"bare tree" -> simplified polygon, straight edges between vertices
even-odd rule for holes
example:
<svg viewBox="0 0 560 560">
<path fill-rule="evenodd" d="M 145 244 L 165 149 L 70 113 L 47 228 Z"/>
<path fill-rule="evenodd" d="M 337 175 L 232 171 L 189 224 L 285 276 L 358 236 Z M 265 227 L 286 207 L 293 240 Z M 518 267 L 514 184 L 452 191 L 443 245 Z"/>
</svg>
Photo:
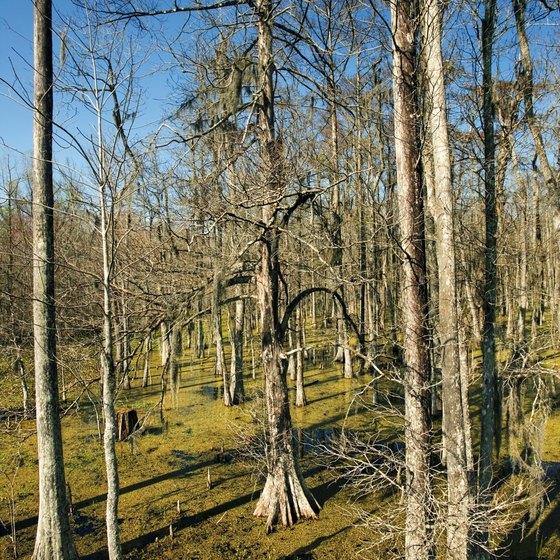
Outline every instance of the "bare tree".
<svg viewBox="0 0 560 560">
<path fill-rule="evenodd" d="M 454 201 L 452 181 L 442 49 L 442 27 L 441 6 L 437 0 L 424 0 L 422 7 L 422 34 L 425 63 L 425 87 L 429 105 L 428 114 L 429 137 L 432 149 L 434 181 L 434 221 L 436 233 L 436 251 L 437 255 L 439 311 L 438 329 L 441 357 L 444 443 L 447 463 L 448 511 L 447 526 L 447 557 L 451 560 L 466 560 L 468 556 L 469 518 L 469 483 L 468 476 L 466 427 L 465 416 L 469 414 L 468 400 L 462 398 L 466 393 L 461 386 L 468 381 L 460 375 L 458 314 L 454 222 Z"/>
<path fill-rule="evenodd" d="M 39 509 L 37 533 L 33 555 L 33 560 L 67 560 L 78 558 L 70 530 L 66 504 L 66 489 L 59 408 L 56 357 L 56 336 L 54 283 L 53 170 L 52 164 L 53 106 L 52 17 L 52 0 L 36 0 L 34 4 L 34 113 L 33 136 L 33 298 L 37 438 L 39 467 Z"/>
<path fill-rule="evenodd" d="M 418 60 L 416 33 L 418 2 L 395 0 L 391 5 L 391 26 L 393 38 L 393 82 L 395 149 L 398 191 L 402 280 L 401 295 L 404 352 L 405 356 L 404 390 L 405 394 L 406 492 L 406 516 L 405 555 L 408 560 L 427 560 L 432 557 L 435 544 L 430 530 L 431 506 L 430 444 L 431 436 L 430 407 L 430 367 L 426 319 L 427 313 L 426 269 L 424 246 L 424 217 L 418 129 L 419 108 L 418 103 L 418 87 L 415 79 Z"/>
<path fill-rule="evenodd" d="M 489 507 L 492 478 L 492 469 L 496 423 L 501 421 L 496 415 L 496 407 L 498 396 L 497 384 L 495 334 L 497 291 L 496 283 L 497 267 L 497 231 L 498 221 L 496 207 L 495 110 L 493 98 L 493 81 L 492 77 L 493 49 L 496 13 L 496 0 L 486 0 L 484 4 L 484 14 L 482 22 L 482 62 L 483 79 L 482 83 L 483 105 L 485 216 L 485 272 L 483 302 L 484 321 L 482 345 L 483 361 L 482 405 L 478 502 L 483 512 Z M 479 545 L 472 558 L 485 559 L 489 557 L 487 550 L 489 535 L 483 524 L 475 538 Z"/>
<path fill-rule="evenodd" d="M 295 454 L 291 430 L 291 420 L 286 379 L 286 361 L 282 348 L 283 336 L 279 318 L 279 261 L 278 252 L 280 231 L 275 203 L 284 186 L 282 147 L 275 133 L 272 33 L 274 10 L 272 0 L 258 0 L 255 4 L 255 13 L 258 23 L 258 77 L 259 83 L 258 112 L 259 140 L 263 179 L 265 202 L 262 208 L 262 240 L 260 244 L 260 262 L 257 277 L 257 297 L 261 318 L 262 359 L 265 382 L 265 399 L 267 419 L 267 479 L 253 515 L 267 518 L 267 531 L 278 521 L 287 526 L 302 518 L 315 518 L 320 507 L 305 485 Z"/>
</svg>

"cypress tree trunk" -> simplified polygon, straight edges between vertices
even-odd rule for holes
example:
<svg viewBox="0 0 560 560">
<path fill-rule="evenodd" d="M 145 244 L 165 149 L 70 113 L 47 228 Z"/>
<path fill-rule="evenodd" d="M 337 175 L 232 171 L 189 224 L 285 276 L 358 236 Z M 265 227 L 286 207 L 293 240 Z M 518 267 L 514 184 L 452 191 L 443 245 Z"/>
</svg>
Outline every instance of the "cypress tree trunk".
<svg viewBox="0 0 560 560">
<path fill-rule="evenodd" d="M 34 112 L 33 135 L 33 321 L 36 398 L 36 415 L 39 470 L 39 508 L 37 530 L 33 560 L 68 560 L 77 558 L 66 509 L 66 489 L 59 408 L 56 357 L 56 340 L 54 274 L 54 247 L 52 153 L 53 100 L 52 29 L 52 0 L 35 0 L 34 5 Z"/>
<path fill-rule="evenodd" d="M 297 352 L 295 354 L 296 389 L 296 407 L 302 407 L 307 405 L 307 399 L 305 394 L 304 377 L 303 346 L 304 346 L 303 337 L 303 324 L 301 307 L 297 306 L 295 313 L 295 320 L 296 334 L 295 332 Z"/>
<path fill-rule="evenodd" d="M 465 426 L 464 419 L 468 412 L 463 409 L 463 391 L 459 360 L 458 303 L 457 299 L 453 188 L 451 178 L 451 167 L 443 61 L 441 49 L 441 16 L 439 0 L 425 0 L 422 7 L 422 29 L 425 53 L 427 98 L 432 102 L 429 111 L 429 125 L 432 150 L 434 178 L 434 219 L 438 268 L 438 285 L 439 315 L 438 328 L 441 356 L 443 414 L 444 447 L 447 466 L 448 509 L 447 522 L 447 559 L 452 560 L 468 560 L 469 519 L 469 486 Z"/>
<path fill-rule="evenodd" d="M 216 350 L 215 369 L 215 375 L 222 378 L 223 382 L 223 397 L 224 405 L 228 407 L 232 405 L 230 376 L 226 364 L 223 340 L 221 308 L 220 300 L 222 287 L 220 273 L 216 270 L 214 276 L 213 299 L 212 314 L 214 341 Z"/>
<path fill-rule="evenodd" d="M 435 547 L 431 530 L 431 508 L 432 502 L 430 464 L 431 425 L 430 420 L 430 372 L 428 338 L 426 325 L 427 309 L 426 272 L 425 267 L 423 199 L 419 155 L 417 86 L 415 78 L 417 56 L 415 43 L 417 10 L 416 2 L 397 0 L 391 4 L 391 23 L 393 39 L 393 77 L 395 149 L 397 176 L 402 272 L 401 296 L 403 339 L 405 355 L 404 389 L 405 393 L 405 410 L 406 480 L 405 484 L 406 508 L 405 556 L 407 560 L 427 560 L 433 557 Z"/>
<path fill-rule="evenodd" d="M 231 364 L 231 395 L 233 404 L 237 404 L 242 403 L 245 397 L 243 374 L 243 343 L 245 311 L 245 300 L 242 298 L 235 302 L 234 324 L 231 348 L 232 353 Z"/>
<path fill-rule="evenodd" d="M 483 309 L 484 317 L 482 339 L 483 369 L 480 454 L 479 479 L 479 508 L 484 516 L 491 499 L 492 469 L 495 433 L 496 416 L 495 411 L 498 397 L 495 355 L 495 333 L 497 290 L 497 273 L 496 269 L 497 249 L 497 225 L 496 195 L 495 132 L 494 127 L 495 111 L 492 93 L 492 74 L 493 42 L 495 26 L 496 0 L 486 0 L 484 17 L 482 23 L 483 91 L 484 162 L 485 208 L 485 275 L 483 301 Z M 481 546 L 473 553 L 473 559 L 482 560 L 490 558 L 484 547 L 488 546 L 489 534 L 484 520 L 475 537 Z"/>
<path fill-rule="evenodd" d="M 262 331 L 261 335 L 267 441 L 267 479 L 254 512 L 254 516 L 267 517 L 267 532 L 278 522 L 288 526 L 303 518 L 315 518 L 319 509 L 319 505 L 306 487 L 298 465 L 293 442 L 286 376 L 285 357 L 282 348 L 283 338 L 279 322 L 279 263 L 278 256 L 280 231 L 275 223 L 276 216 L 274 202 L 283 186 L 283 173 L 280 147 L 274 132 L 274 103 L 272 41 L 273 8 L 271 0 L 259 0 L 254 4 L 258 22 L 258 59 L 259 95 L 258 105 L 259 143 L 261 153 L 264 194 L 262 220 L 264 229 L 260 250 L 260 262 L 256 280 L 257 286 L 257 299 L 260 311 Z"/>
</svg>

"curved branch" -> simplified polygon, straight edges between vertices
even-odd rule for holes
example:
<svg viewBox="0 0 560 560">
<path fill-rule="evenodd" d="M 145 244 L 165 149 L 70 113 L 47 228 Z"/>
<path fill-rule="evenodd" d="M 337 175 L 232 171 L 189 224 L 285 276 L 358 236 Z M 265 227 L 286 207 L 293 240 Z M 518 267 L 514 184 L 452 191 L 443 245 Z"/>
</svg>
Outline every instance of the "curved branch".
<svg viewBox="0 0 560 560">
<path fill-rule="evenodd" d="M 308 296 L 314 293 L 320 292 L 329 294 L 339 302 L 344 319 L 348 325 L 352 328 L 358 338 L 359 342 L 362 348 L 365 342 L 364 335 L 360 331 L 348 312 L 345 302 L 341 295 L 337 291 L 322 287 L 312 287 L 304 290 L 297 294 L 287 306 L 278 328 L 278 332 L 280 340 L 283 341 L 287 330 L 289 320 L 296 307 Z"/>
</svg>

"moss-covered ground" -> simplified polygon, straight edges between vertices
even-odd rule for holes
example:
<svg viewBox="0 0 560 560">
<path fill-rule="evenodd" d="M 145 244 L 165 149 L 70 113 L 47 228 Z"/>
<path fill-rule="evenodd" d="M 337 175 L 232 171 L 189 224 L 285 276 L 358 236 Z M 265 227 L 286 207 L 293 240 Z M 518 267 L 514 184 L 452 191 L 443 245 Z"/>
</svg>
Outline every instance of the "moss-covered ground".
<svg viewBox="0 0 560 560">
<path fill-rule="evenodd" d="M 380 537 L 361 527 L 354 498 L 325 465 L 326 459 L 314 451 L 313 444 L 327 443 L 343 425 L 349 430 L 374 431 L 381 427 L 390 435 L 390 418 L 381 418 L 355 399 L 369 379 L 343 380 L 338 367 L 332 364 L 328 346 L 315 362 L 306 362 L 306 389 L 309 405 L 302 409 L 291 408 L 294 426 L 301 431 L 305 445 L 300 445 L 302 469 L 308 485 L 323 507 L 318 520 L 300 523 L 265 535 L 264 520 L 254 518 L 252 514 L 262 483 L 257 437 L 261 430 L 259 392 L 263 383 L 257 368 L 257 379 L 252 379 L 248 361 L 245 382 L 249 400 L 241 406 L 224 408 L 220 396 L 221 380 L 214 377 L 212 356 L 198 361 L 187 350 L 181 363 L 181 384 L 176 400 L 166 394 L 162 422 L 157 405 L 161 391 L 157 348 L 153 351 L 151 384 L 143 390 L 137 377 L 131 390 L 120 392 L 118 407 L 136 408 L 145 430 L 130 442 L 117 443 L 121 490 L 120 513 L 122 542 L 128 558 L 149 559 L 344 559 L 358 556 L 371 558 L 390 557 L 392 550 L 367 550 L 368 543 Z M 83 393 L 78 406 L 72 406 L 62 420 L 66 473 L 73 500 L 72 526 L 81 559 L 105 558 L 104 508 L 106 491 L 102 449 L 93 397 L 99 388 L 90 384 L 91 400 Z M 8 527 L 11 502 L 15 505 L 18 553 L 28 558 L 33 548 L 37 510 L 37 466 L 33 420 L 25 420 L 15 429 L 0 431 L 0 519 Z M 525 525 L 511 535 L 510 560 L 560 559 L 560 499 L 555 481 L 551 480 L 550 503 L 537 523 Z M 554 410 L 546 428 L 544 461 L 560 465 L 560 410 Z M 384 514 L 396 498 L 374 495 L 359 499 L 362 510 Z M 6 531 L 0 538 L 0 558 L 11 558 L 14 550 Z M 11 403 L 17 401 L 18 389 L 3 392 Z M 290 382 L 290 399 L 295 402 L 295 390 Z M 361 397 L 368 400 L 372 395 L 366 391 Z M 213 484 L 209 490 L 207 483 L 209 473 Z M 310 338 L 309 344 L 321 343 Z M 77 383 L 74 394 L 81 391 Z"/>
</svg>

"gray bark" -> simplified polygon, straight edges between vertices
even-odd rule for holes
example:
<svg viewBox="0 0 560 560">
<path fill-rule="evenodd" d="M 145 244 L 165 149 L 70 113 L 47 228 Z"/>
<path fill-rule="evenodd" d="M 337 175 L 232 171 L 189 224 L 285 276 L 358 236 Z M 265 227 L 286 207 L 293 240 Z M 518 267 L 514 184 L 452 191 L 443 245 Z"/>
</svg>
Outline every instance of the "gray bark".
<svg viewBox="0 0 560 560">
<path fill-rule="evenodd" d="M 295 355 L 296 391 L 296 407 L 302 407 L 307 405 L 307 399 L 305 394 L 304 379 L 303 341 L 303 327 L 301 307 L 297 306 L 295 313 L 295 320 L 296 334 L 295 332 L 297 351 Z"/>
<path fill-rule="evenodd" d="M 113 313 L 113 307 L 114 303 L 112 289 L 114 266 L 113 241 L 112 237 L 114 232 L 111 214 L 108 210 L 107 191 L 110 187 L 105 165 L 102 123 L 102 113 L 98 111 L 97 116 L 98 152 L 99 163 L 98 176 L 98 186 L 101 218 L 100 222 L 103 265 L 103 345 L 101 359 L 103 382 L 102 400 L 104 425 L 103 443 L 107 482 L 106 521 L 108 552 L 110 560 L 119 560 L 123 559 L 118 521 L 119 479 L 115 443 L 117 435 L 117 427 L 115 405 L 117 368 L 114 357 L 114 331 L 115 325 Z M 121 364 L 125 358 L 122 354 L 121 340 L 116 343 L 121 350 Z"/>
<path fill-rule="evenodd" d="M 245 310 L 245 301 L 241 297 L 235 304 L 234 322 L 231 349 L 232 352 L 230 381 L 231 385 L 230 390 L 233 404 L 238 404 L 244 401 L 243 359 L 243 345 Z"/>
<path fill-rule="evenodd" d="M 417 86 L 415 76 L 417 58 L 415 40 L 416 2 L 398 0 L 391 3 L 391 25 L 393 40 L 393 82 L 395 149 L 397 175 L 402 273 L 401 305 L 405 366 L 404 388 L 405 392 L 405 410 L 406 478 L 405 485 L 406 507 L 405 556 L 407 560 L 427 560 L 433 557 L 435 547 L 430 529 L 432 499 L 430 469 L 430 398 L 429 389 L 430 371 L 427 330 L 425 321 L 427 314 L 427 299 L 425 273 L 423 196 L 420 170 L 418 166 L 419 156 Z"/>
<path fill-rule="evenodd" d="M 497 252 L 497 232 L 498 222 L 496 205 L 495 122 L 495 110 L 492 92 L 493 79 L 492 74 L 493 45 L 495 28 L 496 0 L 485 0 L 485 10 L 482 25 L 483 91 L 484 172 L 485 202 L 485 274 L 483 300 L 483 309 L 484 317 L 482 339 L 483 369 L 479 479 L 479 507 L 483 517 L 486 512 L 491 498 L 492 470 L 496 421 L 496 408 L 498 396 L 497 385 L 495 331 L 497 292 L 497 272 L 496 268 Z M 484 519 L 475 538 L 479 542 L 478 550 L 473 552 L 473 559 L 480 560 L 489 558 L 487 550 L 489 535 Z"/>
<path fill-rule="evenodd" d="M 425 85 L 431 105 L 429 111 L 429 128 L 432 150 L 434 177 L 434 222 L 436 237 L 436 249 L 438 265 L 438 289 L 439 311 L 438 329 L 441 355 L 444 445 L 447 467 L 448 513 L 446 522 L 447 530 L 447 559 L 452 560 L 466 560 L 468 556 L 469 518 L 469 486 L 465 426 L 464 421 L 466 413 L 464 409 L 462 379 L 460 374 L 457 302 L 453 188 L 451 176 L 451 167 L 443 61 L 441 46 L 442 41 L 440 3 L 436 0 L 423 0 L 422 27 L 426 63 Z"/>
<path fill-rule="evenodd" d="M 279 266 L 278 253 L 280 232 L 274 222 L 275 218 L 274 205 L 266 201 L 270 196 L 273 200 L 279 189 L 283 187 L 283 171 L 278 142 L 275 136 L 272 42 L 273 8 L 272 0 L 256 0 L 255 10 L 258 21 L 258 63 L 259 95 L 258 102 L 259 130 L 259 144 L 262 160 L 265 190 L 265 199 L 262 210 L 262 221 L 265 227 L 260 248 L 260 265 L 257 276 L 257 297 L 261 318 L 261 336 L 266 414 L 267 450 L 267 475 L 266 482 L 254 512 L 255 516 L 267 518 L 266 526 L 268 532 L 277 521 L 285 525 L 291 525 L 301 518 L 315 518 L 320 508 L 305 484 L 297 462 L 292 435 L 292 427 L 287 388 L 285 360 L 282 349 L 283 338 L 279 325 Z"/>
<path fill-rule="evenodd" d="M 32 181 L 33 185 L 33 319 L 37 438 L 39 469 L 39 508 L 36 538 L 32 560 L 68 560 L 77 558 L 66 509 L 66 487 L 59 408 L 56 357 L 56 326 L 55 321 L 53 191 L 52 151 L 53 103 L 52 24 L 52 0 L 36 0 L 34 4 L 34 104 Z"/>
<path fill-rule="evenodd" d="M 223 398 L 225 407 L 232 405 L 230 376 L 226 364 L 223 340 L 221 307 L 220 303 L 221 295 L 221 277 L 219 272 L 215 270 L 214 278 L 213 301 L 212 315 L 214 342 L 216 351 L 215 368 L 215 375 L 222 378 L 223 382 Z"/>
</svg>

